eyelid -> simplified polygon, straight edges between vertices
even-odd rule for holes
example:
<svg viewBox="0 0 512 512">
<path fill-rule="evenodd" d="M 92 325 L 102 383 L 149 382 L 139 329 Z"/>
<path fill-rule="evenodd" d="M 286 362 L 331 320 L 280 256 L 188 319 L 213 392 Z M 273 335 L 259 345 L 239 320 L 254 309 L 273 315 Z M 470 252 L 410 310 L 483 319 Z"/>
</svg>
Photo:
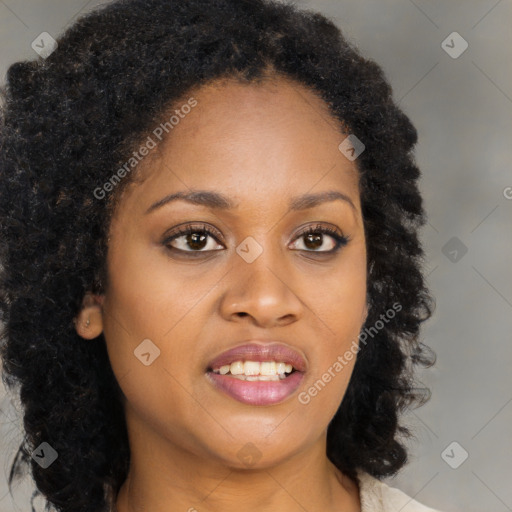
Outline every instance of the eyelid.
<svg viewBox="0 0 512 512">
<path fill-rule="evenodd" d="M 208 234 L 216 239 L 216 241 L 220 243 L 222 236 L 221 232 L 213 226 L 203 222 L 193 223 L 195 222 L 189 222 L 178 225 L 167 231 L 164 236 L 164 241 L 168 240 L 174 237 L 179 236 L 185 233 L 190 230 L 201 232 L 203 231 L 208 233 Z"/>
</svg>

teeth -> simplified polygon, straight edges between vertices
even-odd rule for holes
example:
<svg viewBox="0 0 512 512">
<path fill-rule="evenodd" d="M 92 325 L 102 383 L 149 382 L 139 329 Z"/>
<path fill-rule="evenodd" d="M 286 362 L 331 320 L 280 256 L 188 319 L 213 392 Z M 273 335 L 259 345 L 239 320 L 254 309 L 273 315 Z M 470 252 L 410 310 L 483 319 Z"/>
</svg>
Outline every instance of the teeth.
<svg viewBox="0 0 512 512">
<path fill-rule="evenodd" d="M 286 377 L 283 375 L 277 375 L 267 376 L 261 375 L 255 376 L 237 375 L 232 376 L 240 380 L 253 381 L 278 381 L 283 379 Z"/>
<path fill-rule="evenodd" d="M 224 365 L 219 368 L 214 369 L 213 372 L 223 375 L 229 374 L 235 377 L 251 381 L 260 380 L 264 381 L 273 380 L 279 380 L 285 378 L 285 373 L 291 373 L 293 369 L 292 365 L 288 363 L 271 361 L 258 362 L 258 361 L 236 361 L 228 365 Z"/>
<path fill-rule="evenodd" d="M 246 361 L 244 364 L 244 374 L 247 376 L 252 375 L 256 375 L 260 374 L 260 364 L 259 362 L 251 361 Z"/>
<path fill-rule="evenodd" d="M 276 375 L 276 364 L 273 360 L 269 362 L 261 362 L 260 365 L 260 372 L 259 370 L 260 375 L 269 376 Z"/>
<path fill-rule="evenodd" d="M 233 375 L 239 375 L 244 373 L 244 363 L 240 361 L 235 361 L 237 362 L 233 362 L 230 366 L 230 373 Z"/>
</svg>

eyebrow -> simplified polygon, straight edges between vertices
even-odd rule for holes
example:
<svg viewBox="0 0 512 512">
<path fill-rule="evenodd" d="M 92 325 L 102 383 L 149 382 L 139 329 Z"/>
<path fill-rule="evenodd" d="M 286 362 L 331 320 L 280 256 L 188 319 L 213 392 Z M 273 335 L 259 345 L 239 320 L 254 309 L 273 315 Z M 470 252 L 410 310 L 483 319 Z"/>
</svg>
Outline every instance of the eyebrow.
<svg viewBox="0 0 512 512">
<path fill-rule="evenodd" d="M 153 204 L 146 210 L 145 215 L 165 205 L 178 200 L 186 201 L 193 204 L 207 207 L 211 209 L 229 210 L 237 208 L 240 204 L 235 204 L 230 198 L 220 193 L 207 190 L 196 190 L 188 192 L 179 192 L 168 195 Z M 323 203 L 338 200 L 348 203 L 354 211 L 358 211 L 350 197 L 338 191 L 331 190 L 318 193 L 310 194 L 306 194 L 292 198 L 289 204 L 289 209 L 295 211 L 303 210 L 315 207 Z"/>
</svg>

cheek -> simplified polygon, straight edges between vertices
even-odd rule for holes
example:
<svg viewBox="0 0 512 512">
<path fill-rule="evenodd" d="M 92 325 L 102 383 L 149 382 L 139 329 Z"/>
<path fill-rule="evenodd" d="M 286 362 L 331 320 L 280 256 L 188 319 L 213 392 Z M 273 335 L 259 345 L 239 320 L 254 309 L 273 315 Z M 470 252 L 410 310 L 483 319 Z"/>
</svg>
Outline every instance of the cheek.
<svg viewBox="0 0 512 512">
<path fill-rule="evenodd" d="M 314 422 L 311 426 L 313 431 L 322 428 L 326 428 L 338 409 L 343 399 L 351 377 L 355 360 L 352 361 L 338 367 L 334 362 L 312 377 L 297 397 L 298 406 L 307 417 L 315 418 Z"/>
<path fill-rule="evenodd" d="M 167 403 L 172 411 L 182 407 L 190 409 L 191 397 L 182 391 L 184 385 L 188 390 L 193 374 L 190 370 L 191 364 L 198 360 L 198 347 L 189 340 L 198 338 L 207 312 L 204 308 L 208 301 L 201 301 L 208 289 L 213 287 L 219 276 L 211 276 L 204 279 L 192 278 L 198 271 L 191 266 L 183 272 L 177 272 L 159 250 L 139 249 L 125 242 L 109 255 L 109 287 L 105 296 L 103 325 L 111 366 L 128 400 L 147 412 L 158 410 L 160 404 Z"/>
<path fill-rule="evenodd" d="M 193 267 L 177 272 L 171 261 L 163 255 L 163 248 L 153 247 L 149 250 L 147 246 L 138 242 L 121 241 L 120 246 L 109 255 L 109 288 L 105 298 L 106 319 L 113 329 L 125 331 L 121 335 L 130 336 L 133 342 L 147 338 L 163 341 L 168 337 L 180 320 L 192 310 L 204 293 L 203 287 L 194 286 L 190 277 L 195 272 Z"/>
<path fill-rule="evenodd" d="M 359 246 L 345 259 L 336 272 L 332 274 L 332 279 L 323 282 L 321 292 L 314 295 L 315 306 L 313 306 L 323 334 L 318 339 L 320 346 L 318 350 L 311 354 L 311 372 L 302 392 L 297 398 L 304 410 L 327 423 L 331 420 L 342 400 L 349 383 L 356 360 L 359 342 L 358 338 L 364 321 L 366 298 L 366 262 L 364 246 Z"/>
<path fill-rule="evenodd" d="M 316 418 L 315 423 L 312 428 L 317 429 L 322 426 L 327 427 L 340 405 L 346 392 L 354 367 L 357 355 L 360 324 L 338 328 L 338 336 L 336 342 L 323 344 L 324 350 L 320 351 L 315 358 L 305 384 L 297 396 L 298 407 L 305 413 L 305 417 Z"/>
<path fill-rule="evenodd" d="M 206 422 L 204 410 L 192 396 L 190 364 L 196 359 L 195 347 L 187 341 L 196 337 L 201 324 L 200 316 L 205 314 L 199 301 L 202 290 L 186 285 L 187 279 L 178 273 L 172 273 L 162 265 L 144 261 L 133 254 L 127 254 L 121 260 L 112 259 L 108 292 L 104 304 L 104 333 L 112 369 L 126 399 L 126 411 L 135 423 L 141 422 L 150 425 L 165 436 L 186 439 L 189 426 L 199 418 Z M 216 427 L 208 424 L 211 429 Z"/>
<path fill-rule="evenodd" d="M 205 431 L 221 440 L 224 434 L 219 422 L 215 420 L 204 405 L 196 398 L 183 378 L 167 368 L 165 360 L 161 356 L 148 367 L 142 365 L 132 368 L 125 377 L 118 381 L 121 388 L 126 398 L 125 409 L 127 422 L 131 425 L 133 430 L 141 435 L 148 435 L 148 429 L 156 432 L 162 437 L 193 453 L 199 454 L 203 449 L 202 444 Z M 147 449 L 151 448 L 150 442 Z"/>
<path fill-rule="evenodd" d="M 346 257 L 342 257 L 341 263 L 331 272 L 328 279 L 322 279 L 320 287 L 313 296 L 314 303 L 313 307 L 318 319 L 323 321 L 323 328 L 327 335 L 324 353 L 332 358 L 333 353 L 330 349 L 343 350 L 344 346 L 358 336 L 364 317 L 366 298 L 367 279 L 366 272 L 366 255 L 364 249 L 364 245 L 360 244 L 359 246 L 351 248 Z"/>
</svg>

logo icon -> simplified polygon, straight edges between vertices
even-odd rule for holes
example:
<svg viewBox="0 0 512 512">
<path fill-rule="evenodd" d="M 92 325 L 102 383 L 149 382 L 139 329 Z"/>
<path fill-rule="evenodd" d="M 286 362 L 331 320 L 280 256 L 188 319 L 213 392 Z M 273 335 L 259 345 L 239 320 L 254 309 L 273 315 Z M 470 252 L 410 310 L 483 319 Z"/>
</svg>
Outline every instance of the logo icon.
<svg viewBox="0 0 512 512">
<path fill-rule="evenodd" d="M 454 441 L 449 444 L 441 454 L 441 458 L 453 469 L 456 469 L 462 465 L 469 456 L 468 452 L 467 452 L 458 442 Z"/>
<path fill-rule="evenodd" d="M 31 46 L 34 51 L 40 55 L 44 59 L 48 58 L 57 48 L 58 44 L 54 38 L 47 32 L 42 32 L 32 41 Z"/>
<path fill-rule="evenodd" d="M 468 252 L 468 249 L 464 243 L 458 238 L 454 236 L 442 247 L 441 251 L 452 263 L 456 263 L 462 259 L 464 255 Z"/>
<path fill-rule="evenodd" d="M 135 356 L 145 365 L 148 366 L 152 364 L 160 355 L 160 349 L 149 339 L 144 339 L 136 348 L 134 351 Z"/>
<path fill-rule="evenodd" d="M 251 263 L 257 259 L 262 253 L 263 249 L 254 238 L 249 236 L 245 239 L 237 246 L 236 251 L 247 263 Z"/>
<path fill-rule="evenodd" d="M 44 469 L 48 468 L 53 462 L 57 459 L 58 455 L 57 451 L 47 442 L 42 442 L 32 453 L 32 458 Z"/>
<path fill-rule="evenodd" d="M 457 59 L 459 57 L 465 52 L 468 47 L 468 43 L 458 32 L 453 32 L 447 36 L 447 37 L 441 44 L 442 49 L 453 59 Z"/>
<path fill-rule="evenodd" d="M 365 146 L 362 141 L 353 134 L 351 134 L 343 140 L 338 147 L 340 151 L 348 160 L 353 161 L 365 150 Z"/>
<path fill-rule="evenodd" d="M 237 452 L 237 456 L 242 463 L 249 467 L 250 467 L 257 463 L 261 458 L 262 454 L 258 448 L 252 443 L 248 442 Z"/>
</svg>

